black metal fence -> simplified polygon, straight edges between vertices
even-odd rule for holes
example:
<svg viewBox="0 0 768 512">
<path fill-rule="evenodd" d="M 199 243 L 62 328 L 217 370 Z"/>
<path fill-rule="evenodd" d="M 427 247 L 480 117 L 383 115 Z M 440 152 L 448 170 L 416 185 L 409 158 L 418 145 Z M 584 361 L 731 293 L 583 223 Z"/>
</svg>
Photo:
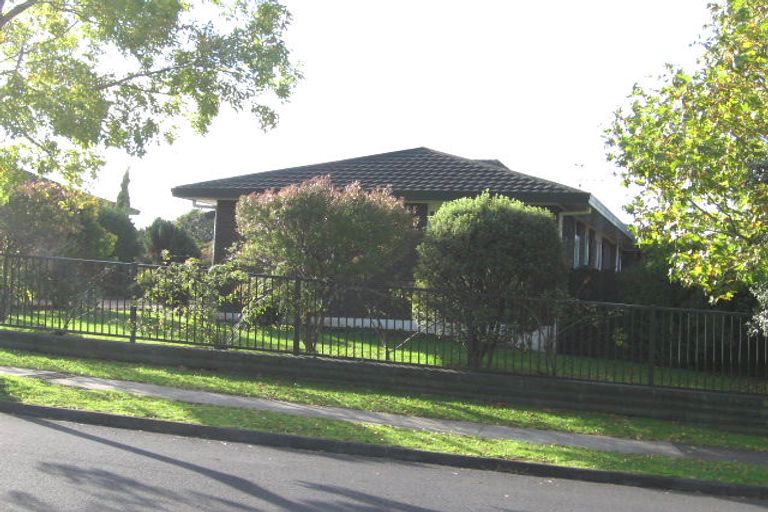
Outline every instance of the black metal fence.
<svg viewBox="0 0 768 512">
<path fill-rule="evenodd" d="M 218 286 L 186 286 L 160 298 L 150 293 L 147 276 L 161 267 L 146 265 L 46 257 L 0 255 L 0 324 L 6 328 L 37 329 L 118 339 L 208 345 L 220 348 L 270 351 L 439 367 L 480 369 L 515 374 L 768 395 L 768 340 L 751 329 L 749 314 L 569 300 L 544 300 L 528 298 L 476 297 L 469 307 L 448 293 L 403 286 L 338 287 L 325 282 L 276 276 L 244 275 Z"/>
</svg>

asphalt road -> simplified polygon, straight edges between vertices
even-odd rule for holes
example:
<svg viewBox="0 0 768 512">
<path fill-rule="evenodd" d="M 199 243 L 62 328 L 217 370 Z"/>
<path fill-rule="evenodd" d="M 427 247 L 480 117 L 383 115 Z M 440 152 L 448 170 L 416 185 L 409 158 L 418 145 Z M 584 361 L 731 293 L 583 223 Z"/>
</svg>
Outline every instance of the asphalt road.
<svg viewBox="0 0 768 512">
<path fill-rule="evenodd" d="M 548 479 L 408 463 L 269 448 L 18 417 L 0 414 L 0 510 L 47 511 L 167 511 L 190 510 L 223 511 L 268 510 L 310 511 L 384 511 L 407 512 L 451 511 L 658 511 L 768 511 L 768 502 L 761 502 L 674 493 L 563 480 Z"/>
</svg>

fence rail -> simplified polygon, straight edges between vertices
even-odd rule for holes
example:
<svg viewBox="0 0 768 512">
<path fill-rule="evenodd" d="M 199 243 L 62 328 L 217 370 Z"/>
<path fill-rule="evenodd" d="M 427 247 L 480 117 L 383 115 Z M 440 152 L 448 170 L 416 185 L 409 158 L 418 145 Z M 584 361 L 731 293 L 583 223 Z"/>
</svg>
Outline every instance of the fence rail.
<svg viewBox="0 0 768 512">
<path fill-rule="evenodd" d="M 157 297 L 151 293 L 145 277 L 161 267 L 65 258 L 0 255 L 0 324 L 6 328 L 37 329 L 120 339 L 207 345 L 223 348 L 269 351 L 439 367 L 480 369 L 524 375 L 768 395 L 768 339 L 750 328 L 748 314 L 729 312 L 567 300 L 478 297 L 470 309 L 445 292 L 401 286 L 335 287 L 328 283 L 279 276 L 247 275 L 218 288 L 189 286 L 171 296 Z"/>
</svg>

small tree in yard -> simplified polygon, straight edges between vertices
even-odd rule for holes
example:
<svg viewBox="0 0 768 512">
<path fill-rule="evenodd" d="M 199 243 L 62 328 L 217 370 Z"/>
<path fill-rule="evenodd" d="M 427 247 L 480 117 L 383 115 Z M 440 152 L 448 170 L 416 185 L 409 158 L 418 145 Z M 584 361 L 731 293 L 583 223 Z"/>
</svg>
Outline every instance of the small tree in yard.
<svg viewBox="0 0 768 512">
<path fill-rule="evenodd" d="M 182 262 L 189 258 L 201 258 L 201 252 L 191 235 L 183 229 L 177 226 L 173 222 L 158 218 L 144 231 L 144 243 L 148 257 L 155 264 L 165 263 L 166 258 L 176 262 Z"/>
<path fill-rule="evenodd" d="M 492 196 L 487 192 L 475 198 L 463 198 L 444 204 L 430 220 L 424 239 L 417 249 L 419 258 L 416 273 L 418 285 L 435 290 L 420 296 L 416 307 L 418 319 L 436 318 L 448 325 L 467 350 L 468 363 L 471 368 L 479 368 L 484 361 L 489 367 L 498 342 L 514 340 L 518 334 L 534 331 L 541 326 L 542 319 L 533 311 L 514 301 L 521 297 L 554 297 L 562 294 L 567 282 L 567 267 L 563 250 L 552 215 L 547 211 L 501 196 Z"/>
<path fill-rule="evenodd" d="M 343 188 L 334 187 L 329 177 L 318 177 L 300 184 L 242 198 L 237 206 L 237 225 L 243 240 L 236 253 L 237 260 L 262 272 L 307 280 L 298 295 L 295 288 L 282 286 L 274 292 L 280 295 L 281 310 L 300 321 L 301 338 L 307 352 L 315 352 L 324 312 L 339 300 L 344 289 L 386 275 L 406 253 L 413 231 L 413 218 L 401 202 L 386 189 L 364 190 L 356 183 Z M 259 312 L 259 304 L 252 304 L 253 311 Z"/>
</svg>

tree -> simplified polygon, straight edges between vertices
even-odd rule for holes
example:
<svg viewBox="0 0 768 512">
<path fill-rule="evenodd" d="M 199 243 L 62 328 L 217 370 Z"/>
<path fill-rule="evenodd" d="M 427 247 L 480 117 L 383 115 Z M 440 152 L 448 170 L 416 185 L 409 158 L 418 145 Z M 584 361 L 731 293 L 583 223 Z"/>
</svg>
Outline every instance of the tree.
<svg viewBox="0 0 768 512">
<path fill-rule="evenodd" d="M 671 268 L 670 276 L 688 286 L 701 286 L 713 300 L 730 298 L 742 286 L 758 288 L 768 282 L 768 127 L 768 87 L 765 80 L 768 69 L 768 4 L 761 0 L 728 0 L 722 5 L 710 5 L 712 19 L 707 36 L 701 41 L 704 51 L 697 70 L 691 73 L 669 66 L 657 89 L 647 89 L 636 85 L 632 92 L 630 108 L 618 110 L 607 134 L 608 156 L 620 167 L 625 184 L 638 187 L 638 194 L 627 210 L 635 216 L 634 231 L 641 246 L 660 248 L 666 255 Z"/>
<path fill-rule="evenodd" d="M 430 220 L 422 243 L 418 246 L 417 283 L 433 291 L 419 295 L 415 307 L 418 320 L 436 318 L 448 325 L 467 351 L 470 368 L 478 368 L 484 363 L 490 367 L 495 349 L 501 341 L 514 342 L 518 335 L 543 327 L 542 320 L 529 308 L 534 302 L 525 302 L 525 298 L 546 298 L 559 297 L 567 285 L 567 266 L 563 249 L 552 214 L 544 209 L 528 206 L 518 201 L 501 196 L 493 196 L 486 192 L 475 198 L 464 198 L 445 203 Z"/>
<path fill-rule="evenodd" d="M 343 296 L 345 288 L 366 283 L 389 272 L 406 253 L 413 230 L 413 218 L 401 201 L 394 197 L 388 189 L 364 190 L 356 183 L 341 189 L 334 187 L 329 177 L 325 175 L 277 191 L 270 191 L 241 198 L 237 206 L 237 227 L 243 240 L 235 256 L 239 262 L 265 273 L 302 279 L 302 293 L 297 298 L 293 289 L 278 287 L 271 296 L 283 298 L 290 315 L 296 314 L 293 308 L 298 302 L 301 308 L 302 340 L 308 352 L 314 352 L 320 325 L 318 319 Z"/>
<path fill-rule="evenodd" d="M 178 227 L 183 229 L 190 233 L 190 234 L 201 247 L 212 242 L 214 235 L 214 219 L 213 212 L 207 212 L 197 209 L 193 209 L 177 218 L 174 222 Z"/>
<path fill-rule="evenodd" d="M 282 37 L 291 19 L 286 9 L 274 0 L 181 1 L 177 0 L 1 0 L 0 11 L 0 175 L 21 168 L 41 175 L 55 171 L 75 182 L 85 173 L 94 173 L 101 167 L 104 150 L 114 147 L 141 157 L 149 145 L 160 138 L 173 141 L 176 121 L 190 118 L 193 129 L 204 134 L 223 106 L 250 111 L 266 130 L 278 122 L 273 105 L 287 98 L 300 74 L 292 64 Z"/>
<path fill-rule="evenodd" d="M 5 204 L 0 207 L 0 240 L 2 251 L 29 255 L 64 256 L 99 259 L 105 259 L 111 256 L 116 239 L 98 224 L 98 206 L 95 199 L 50 181 L 40 180 L 25 182 L 17 186 Z"/>
<path fill-rule="evenodd" d="M 131 209 L 131 203 L 129 190 L 130 178 L 129 174 L 129 170 L 127 169 L 124 174 L 121 183 L 119 192 L 115 204 L 116 208 L 125 212 L 129 212 Z"/>
<path fill-rule="evenodd" d="M 163 263 L 169 258 L 173 261 L 178 262 L 182 262 L 190 258 L 200 258 L 201 252 L 191 235 L 183 229 L 179 228 L 170 221 L 158 218 L 146 229 L 144 236 L 144 242 L 148 256 L 153 263 L 159 264 Z"/>
<path fill-rule="evenodd" d="M 139 238 L 138 231 L 124 209 L 118 207 L 108 206 L 102 206 L 99 210 L 98 223 L 107 231 L 115 235 L 116 240 L 113 252 L 110 256 L 124 262 L 132 262 L 137 260 L 143 252 L 143 246 Z"/>
</svg>

